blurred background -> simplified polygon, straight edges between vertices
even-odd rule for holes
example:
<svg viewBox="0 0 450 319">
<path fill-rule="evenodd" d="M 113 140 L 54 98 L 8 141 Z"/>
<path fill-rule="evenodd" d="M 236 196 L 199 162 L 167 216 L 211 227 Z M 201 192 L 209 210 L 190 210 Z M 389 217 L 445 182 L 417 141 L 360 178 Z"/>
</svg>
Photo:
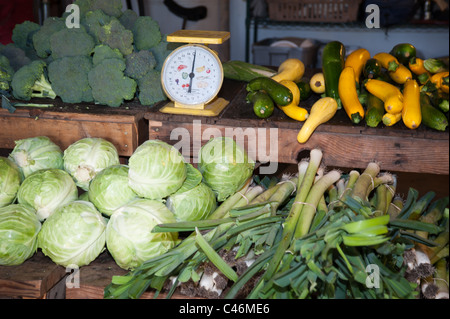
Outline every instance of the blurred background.
<svg viewBox="0 0 450 319">
<path fill-rule="evenodd" d="M 283 14 L 283 10 L 290 12 L 297 9 L 296 5 L 315 1 L 287 0 L 123 0 L 124 9 L 129 8 L 142 15 L 148 15 L 157 20 L 163 33 L 170 33 L 182 28 L 227 31 L 231 31 L 231 39 L 216 49 L 223 60 L 243 60 L 255 62 L 258 54 L 268 54 L 269 48 L 261 49 L 261 45 L 269 47 L 274 40 L 289 38 L 309 39 L 317 43 L 325 43 L 331 40 L 340 40 L 351 50 L 358 47 L 365 47 L 372 54 L 391 49 L 397 43 L 408 42 L 416 46 L 419 54 L 426 58 L 448 56 L 449 38 L 448 22 L 449 18 L 448 0 L 416 0 L 384 1 L 380 0 L 362 1 L 330 0 L 314 2 L 334 3 L 339 6 L 347 2 L 357 9 L 353 15 L 345 21 L 333 21 L 325 19 L 303 19 Z M 61 16 L 70 0 L 0 0 L 0 42 L 6 44 L 10 42 L 12 30 L 15 24 L 28 20 L 40 22 L 47 16 Z M 367 17 L 365 10 L 368 4 L 377 4 L 381 11 L 381 28 L 367 28 L 365 21 Z M 188 9 L 202 9 L 200 16 L 185 14 L 189 11 L 175 10 L 173 5 Z"/>
</svg>

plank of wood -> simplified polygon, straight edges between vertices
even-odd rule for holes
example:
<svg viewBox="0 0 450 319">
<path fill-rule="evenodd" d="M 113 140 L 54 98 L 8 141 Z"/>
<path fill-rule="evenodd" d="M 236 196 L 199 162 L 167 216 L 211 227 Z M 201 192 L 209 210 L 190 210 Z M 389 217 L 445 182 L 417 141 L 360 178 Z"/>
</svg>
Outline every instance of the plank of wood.
<svg viewBox="0 0 450 319">
<path fill-rule="evenodd" d="M 104 290 L 106 286 L 110 284 L 113 276 L 119 276 L 127 274 L 129 272 L 121 268 L 117 265 L 111 255 L 108 252 L 104 252 L 89 265 L 81 267 L 79 271 L 80 275 L 79 280 L 79 287 L 66 287 L 65 295 L 66 299 L 104 299 Z M 155 291 L 150 290 L 141 295 L 141 299 L 155 299 Z M 176 299 L 181 298 L 187 298 L 179 294 L 174 294 L 172 298 Z M 165 298 L 166 294 L 161 294 L 156 298 Z"/>
<path fill-rule="evenodd" d="M 213 136 L 226 136 L 235 138 L 236 142 L 244 147 L 252 158 L 263 163 L 270 162 L 290 163 L 297 164 L 302 151 L 320 148 L 324 153 L 324 164 L 332 166 L 364 169 L 370 161 L 379 161 L 383 170 L 406 172 L 441 174 L 449 175 L 449 146 L 448 139 L 431 139 L 411 137 L 354 133 L 340 133 L 317 130 L 305 144 L 299 144 L 296 139 L 299 129 L 286 129 L 243 126 L 244 123 L 234 123 L 242 125 L 230 126 L 215 124 L 205 124 L 198 120 L 191 123 L 168 122 L 149 120 L 149 138 L 163 140 L 175 146 L 187 159 L 191 157 L 195 163 L 200 148 Z"/>
<path fill-rule="evenodd" d="M 42 252 L 38 251 L 34 256 L 27 260 L 23 264 L 16 266 L 0 266 L 0 298 L 21 298 L 25 299 L 38 298 L 44 298 L 48 292 L 63 278 L 66 276 L 66 272 L 64 268 L 55 264 L 50 258 L 44 256 Z"/>
<path fill-rule="evenodd" d="M 148 138 L 148 128 L 144 117 L 145 109 L 141 108 L 123 109 L 113 111 L 104 112 L 104 108 L 99 108 L 92 105 L 89 109 L 70 108 L 66 107 L 62 108 L 52 108 L 48 110 L 23 108 L 17 110 L 12 114 L 3 109 L 0 109 L 0 126 L 2 129 L 0 132 L 0 148 L 13 149 L 15 145 L 15 141 L 20 139 L 38 136 L 47 136 L 64 150 L 71 144 L 80 139 L 87 137 L 99 137 L 104 138 L 112 142 L 116 147 L 120 156 L 130 156 L 139 145 Z"/>
</svg>

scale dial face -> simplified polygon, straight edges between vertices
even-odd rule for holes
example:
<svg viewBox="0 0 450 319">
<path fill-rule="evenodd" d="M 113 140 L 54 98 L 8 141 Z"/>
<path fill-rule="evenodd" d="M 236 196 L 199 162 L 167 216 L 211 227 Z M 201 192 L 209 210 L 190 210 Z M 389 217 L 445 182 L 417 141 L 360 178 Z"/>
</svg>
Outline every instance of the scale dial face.
<svg viewBox="0 0 450 319">
<path fill-rule="evenodd" d="M 189 106 L 206 104 L 215 98 L 220 91 L 223 81 L 224 76 L 221 62 L 217 55 L 210 49 L 202 45 L 190 44 L 179 47 L 173 51 L 166 59 L 161 72 L 161 79 L 163 88 L 166 94 L 172 101 Z"/>
</svg>

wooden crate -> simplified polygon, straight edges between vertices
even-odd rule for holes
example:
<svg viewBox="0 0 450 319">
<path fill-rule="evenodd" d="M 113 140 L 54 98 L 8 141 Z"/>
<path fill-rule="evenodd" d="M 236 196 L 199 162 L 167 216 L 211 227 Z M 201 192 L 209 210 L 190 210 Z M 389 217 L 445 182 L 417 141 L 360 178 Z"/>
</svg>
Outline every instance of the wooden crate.
<svg viewBox="0 0 450 319">
<path fill-rule="evenodd" d="M 449 175 L 449 132 L 439 132 L 428 128 L 423 125 L 415 130 L 408 129 L 401 122 L 392 127 L 371 128 L 364 125 L 353 125 L 343 110 L 339 111 L 332 120 L 318 127 L 306 144 L 299 144 L 296 137 L 303 123 L 288 118 L 277 108 L 272 116 L 266 120 L 259 119 L 254 115 L 252 107 L 245 103 L 246 90 L 243 83 L 236 81 L 225 81 L 220 95 L 231 102 L 218 117 L 199 117 L 183 115 L 163 114 L 155 107 L 144 116 L 149 120 L 149 138 L 163 140 L 177 147 L 188 144 L 191 157 L 195 160 L 200 147 L 208 141 L 212 135 L 236 137 L 238 135 L 244 136 L 243 144 L 247 151 L 258 161 L 297 164 L 300 157 L 308 154 L 308 150 L 319 148 L 324 152 L 324 165 L 346 168 L 366 168 L 369 161 L 379 161 L 383 171 Z M 313 97 L 301 103 L 302 107 L 310 108 L 317 97 Z M 184 149 L 180 149 L 184 155 L 188 156 Z M 277 148 L 271 152 L 271 145 Z"/>
<path fill-rule="evenodd" d="M 144 117 L 147 107 L 131 102 L 118 108 L 114 108 L 87 103 L 77 104 L 65 104 L 58 99 L 50 101 L 56 106 L 49 108 L 18 107 L 13 114 L 4 109 L 0 109 L 0 148 L 7 149 L 14 149 L 15 141 L 20 139 L 38 136 L 47 136 L 64 150 L 72 143 L 86 137 L 99 137 L 107 139 L 115 145 L 120 156 L 130 156 L 139 145 L 148 138 L 148 127 Z"/>
<path fill-rule="evenodd" d="M 39 251 L 34 256 L 27 260 L 23 264 L 16 266 L 0 266 L 0 299 L 8 298 L 15 299 L 58 299 L 64 297 L 64 279 L 67 274 L 65 268 L 57 265 L 49 258 L 45 256 Z"/>
</svg>

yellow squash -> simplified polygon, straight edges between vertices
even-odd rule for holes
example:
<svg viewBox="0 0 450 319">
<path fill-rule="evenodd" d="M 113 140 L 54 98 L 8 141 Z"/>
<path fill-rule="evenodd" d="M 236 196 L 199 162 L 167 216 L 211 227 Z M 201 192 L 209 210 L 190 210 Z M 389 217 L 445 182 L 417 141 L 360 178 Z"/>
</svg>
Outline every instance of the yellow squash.
<svg viewBox="0 0 450 319">
<path fill-rule="evenodd" d="M 305 121 L 308 117 L 308 112 L 306 109 L 299 106 L 300 101 L 301 97 L 299 88 L 295 82 L 286 80 L 283 80 L 279 83 L 290 89 L 293 95 L 293 99 L 291 103 L 285 106 L 278 106 L 286 115 L 295 120 L 300 121 Z"/>
<path fill-rule="evenodd" d="M 382 119 L 383 124 L 387 126 L 392 126 L 397 123 L 402 119 L 402 112 L 394 114 L 389 113 L 385 113 Z"/>
<path fill-rule="evenodd" d="M 412 74 L 410 70 L 399 62 L 396 57 L 388 53 L 382 52 L 375 55 L 374 58 L 379 61 L 383 68 L 387 69 L 389 75 L 396 83 L 400 84 L 404 84 L 408 79 L 412 79 Z"/>
<path fill-rule="evenodd" d="M 349 118 L 351 119 L 353 123 L 358 124 L 364 117 L 364 109 L 362 105 L 359 100 L 356 88 L 356 84 L 355 75 L 354 69 L 350 66 L 343 69 L 340 75 L 338 87 L 339 95 L 343 106 Z"/>
<path fill-rule="evenodd" d="M 330 120 L 336 114 L 338 107 L 336 100 L 332 98 L 328 97 L 323 97 L 313 104 L 309 116 L 304 123 L 300 130 L 298 134 L 297 139 L 299 143 L 306 143 L 318 126 Z"/>
<path fill-rule="evenodd" d="M 403 106 L 403 96 L 400 90 L 395 86 L 387 82 L 380 80 L 374 79 L 370 79 L 366 81 L 365 86 L 368 91 L 380 99 L 384 102 L 385 110 L 387 112 L 393 114 L 401 113 Z"/>
<path fill-rule="evenodd" d="M 360 83 L 359 82 L 361 73 L 367 60 L 369 60 L 371 56 L 368 50 L 363 48 L 360 48 L 350 53 L 346 59 L 345 63 L 345 67 L 352 67 L 354 71 L 355 75 L 356 82 Z"/>
<path fill-rule="evenodd" d="M 444 78 L 447 78 L 449 77 L 449 72 L 438 72 L 440 73 L 433 74 L 430 79 L 431 82 L 435 84 L 436 88 L 442 90 L 442 92 L 447 93 L 449 93 L 449 90 L 448 79 L 447 79 L 447 83 L 444 82 Z"/>
<path fill-rule="evenodd" d="M 312 91 L 318 94 L 321 94 L 325 92 L 325 85 L 324 74 L 321 72 L 315 74 L 311 77 L 310 82 L 309 84 Z"/>
<path fill-rule="evenodd" d="M 408 80 L 405 84 L 403 94 L 404 99 L 404 103 L 402 111 L 402 120 L 407 127 L 411 129 L 417 129 L 421 123 L 422 119 L 420 101 L 420 89 L 417 81 L 413 80 Z"/>
<path fill-rule="evenodd" d="M 412 73 L 407 67 L 401 64 L 400 64 L 398 68 L 395 72 L 388 72 L 390 77 L 397 83 L 399 84 L 403 84 L 407 81 L 413 78 Z"/>
<path fill-rule="evenodd" d="M 280 82 L 283 80 L 287 80 L 291 81 L 296 82 L 300 81 L 303 76 L 305 72 L 305 68 L 304 64 L 300 59 L 291 58 L 282 62 L 278 69 L 278 73 L 271 77 L 276 81 Z"/>
<path fill-rule="evenodd" d="M 381 53 L 377 53 L 374 57 L 381 65 L 382 67 L 391 72 L 393 72 L 397 70 L 400 64 L 396 57 L 388 53 L 382 52 Z"/>
<path fill-rule="evenodd" d="M 408 65 L 409 65 L 409 68 L 414 74 L 419 75 L 426 73 L 428 73 L 424 66 L 424 60 L 420 58 L 416 57 L 411 59 Z"/>
</svg>

